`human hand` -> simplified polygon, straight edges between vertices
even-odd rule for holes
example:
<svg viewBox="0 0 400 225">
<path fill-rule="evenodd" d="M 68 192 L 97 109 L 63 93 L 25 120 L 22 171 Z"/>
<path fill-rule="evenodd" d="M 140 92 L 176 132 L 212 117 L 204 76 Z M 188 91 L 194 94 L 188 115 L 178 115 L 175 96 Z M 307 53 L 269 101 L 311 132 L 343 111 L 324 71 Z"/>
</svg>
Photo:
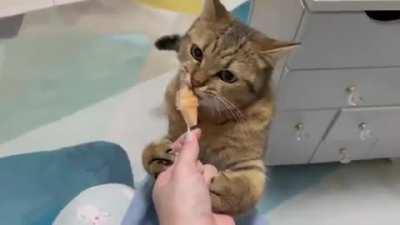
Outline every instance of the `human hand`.
<svg viewBox="0 0 400 225">
<path fill-rule="evenodd" d="M 201 133 L 199 129 L 182 136 L 173 144 L 172 148 L 177 154 L 174 164 L 164 172 L 160 174 L 156 181 L 153 192 L 153 198 L 159 219 L 161 225 L 234 225 L 235 223 L 231 217 L 225 215 L 213 214 L 211 207 L 211 201 L 209 191 L 209 185 L 211 178 L 217 174 L 217 169 L 211 165 L 203 165 L 198 161 L 199 149 L 198 139 Z"/>
</svg>

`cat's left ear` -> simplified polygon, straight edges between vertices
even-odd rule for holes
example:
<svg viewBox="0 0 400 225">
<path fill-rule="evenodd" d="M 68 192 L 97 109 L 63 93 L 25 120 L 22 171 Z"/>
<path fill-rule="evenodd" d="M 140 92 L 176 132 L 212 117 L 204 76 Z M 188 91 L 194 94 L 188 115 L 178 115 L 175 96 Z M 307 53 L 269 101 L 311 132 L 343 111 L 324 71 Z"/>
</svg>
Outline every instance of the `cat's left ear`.
<svg viewBox="0 0 400 225">
<path fill-rule="evenodd" d="M 226 9 L 224 5 L 219 1 L 221 0 L 204 0 L 204 4 L 202 14 L 201 12 L 200 18 L 208 21 L 215 22 L 223 20 L 230 20 L 231 18 L 230 14 Z"/>
<path fill-rule="evenodd" d="M 270 63 L 274 65 L 282 58 L 290 54 L 290 53 L 301 45 L 301 43 L 297 43 L 278 41 L 273 41 L 268 44 L 267 48 L 263 50 L 260 52 L 263 57 Z"/>
<path fill-rule="evenodd" d="M 177 34 L 173 34 L 175 35 L 168 35 L 160 37 L 155 43 L 155 46 L 158 48 L 156 49 L 162 50 L 179 51 L 181 36 Z"/>
</svg>

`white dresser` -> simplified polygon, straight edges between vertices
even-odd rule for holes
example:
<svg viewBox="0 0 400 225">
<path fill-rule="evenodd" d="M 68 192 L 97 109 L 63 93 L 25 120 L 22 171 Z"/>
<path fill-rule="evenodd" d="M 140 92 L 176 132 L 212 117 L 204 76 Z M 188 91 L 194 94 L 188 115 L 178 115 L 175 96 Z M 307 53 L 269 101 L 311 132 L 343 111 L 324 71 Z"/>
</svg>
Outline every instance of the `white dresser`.
<svg viewBox="0 0 400 225">
<path fill-rule="evenodd" d="M 301 164 L 339 161 L 345 164 L 354 160 L 378 158 L 391 158 L 400 157 L 400 11 L 392 11 L 400 9 L 400 0 L 371 1 L 365 0 L 337 1 L 327 0 L 253 0 L 252 26 L 276 38 L 303 43 L 284 63 L 281 69 L 277 71 L 275 79 L 277 83 L 277 116 L 271 127 L 267 161 L 269 165 Z"/>
<path fill-rule="evenodd" d="M 0 18 L 13 16 L 23 14 L 30 11 L 42 9 L 71 3 L 82 1 L 85 1 L 83 0 L 0 0 Z"/>
</svg>

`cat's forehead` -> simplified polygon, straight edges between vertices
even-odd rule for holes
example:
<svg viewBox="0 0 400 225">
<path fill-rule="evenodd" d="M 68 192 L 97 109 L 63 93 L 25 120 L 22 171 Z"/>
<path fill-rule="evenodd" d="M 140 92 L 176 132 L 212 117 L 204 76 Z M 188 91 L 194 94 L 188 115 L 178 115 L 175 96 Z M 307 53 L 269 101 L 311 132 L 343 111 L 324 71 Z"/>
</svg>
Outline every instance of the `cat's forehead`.
<svg viewBox="0 0 400 225">
<path fill-rule="evenodd" d="M 199 47 L 203 48 L 209 44 L 216 41 L 220 42 L 219 48 L 228 48 L 234 46 L 240 45 L 245 42 L 251 41 L 251 38 L 250 38 L 254 31 L 253 29 L 247 26 L 236 21 L 229 23 L 213 23 L 205 22 L 201 20 L 196 20 L 190 29 L 187 34 L 189 35 L 192 41 L 196 43 Z"/>
</svg>

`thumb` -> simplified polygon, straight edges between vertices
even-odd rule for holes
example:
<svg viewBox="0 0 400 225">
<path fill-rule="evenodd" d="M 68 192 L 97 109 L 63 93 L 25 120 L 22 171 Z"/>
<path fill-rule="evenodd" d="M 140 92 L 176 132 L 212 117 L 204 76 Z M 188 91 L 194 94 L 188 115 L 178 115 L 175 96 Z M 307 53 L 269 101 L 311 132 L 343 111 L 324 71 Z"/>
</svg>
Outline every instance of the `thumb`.
<svg viewBox="0 0 400 225">
<path fill-rule="evenodd" d="M 197 136 L 191 131 L 189 131 L 185 136 L 183 143 L 183 146 L 178 157 L 177 162 L 177 166 L 186 165 L 191 164 L 196 165 L 198 159 L 199 153 L 199 145 Z"/>
<path fill-rule="evenodd" d="M 227 215 L 219 214 L 214 214 L 214 218 L 216 223 L 216 225 L 235 225 L 234 219 L 231 217 Z"/>
<path fill-rule="evenodd" d="M 184 144 L 185 139 L 187 135 L 187 131 L 186 133 L 180 136 L 171 146 L 171 148 L 175 151 L 180 151 L 182 148 Z M 194 134 L 198 140 L 199 139 L 201 135 L 201 130 L 197 128 L 198 129 L 191 130 L 193 136 Z"/>
</svg>

